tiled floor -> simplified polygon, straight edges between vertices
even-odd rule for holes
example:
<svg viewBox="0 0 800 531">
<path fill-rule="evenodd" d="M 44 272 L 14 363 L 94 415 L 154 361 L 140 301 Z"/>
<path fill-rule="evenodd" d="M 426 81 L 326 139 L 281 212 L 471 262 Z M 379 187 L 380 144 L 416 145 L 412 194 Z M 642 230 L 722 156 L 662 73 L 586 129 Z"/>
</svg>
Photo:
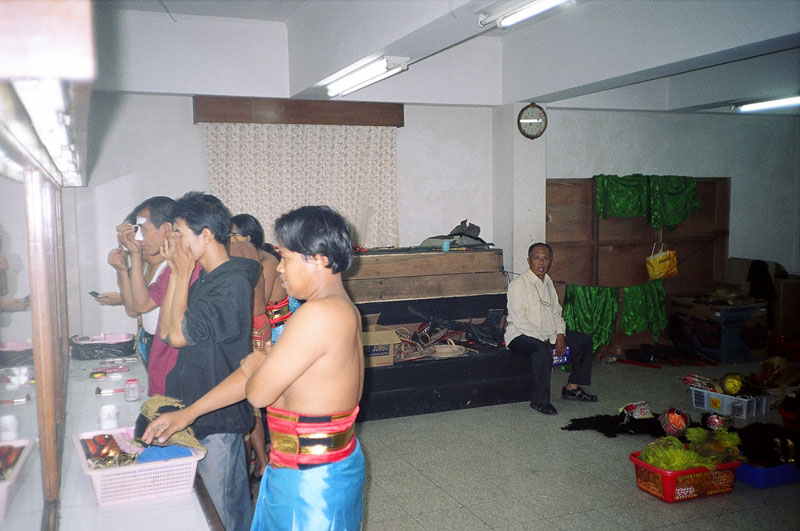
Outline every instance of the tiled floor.
<svg viewBox="0 0 800 531">
<path fill-rule="evenodd" d="M 758 363 L 712 367 L 667 367 L 658 369 L 594 362 L 592 391 L 601 398 L 594 404 L 563 401 L 559 392 L 567 376 L 559 370 L 553 374 L 553 402 L 560 414 L 549 418 L 530 409 L 527 402 L 361 423 L 357 429 L 367 460 L 364 525 L 366 531 L 458 530 L 623 530 L 660 529 L 707 530 L 800 529 L 800 483 L 760 490 L 738 482 L 732 493 L 677 503 L 668 504 L 638 489 L 629 455 L 652 441 L 652 437 L 623 435 L 611 439 L 592 431 L 565 431 L 560 429 L 572 418 L 615 413 L 626 403 L 646 399 L 655 413 L 672 406 L 684 409 L 698 421 L 702 412 L 692 408 L 686 385 L 678 377 L 691 372 L 714 378 L 731 371 L 749 373 L 758 370 Z M 772 412 L 754 420 L 781 423 L 779 414 Z"/>
</svg>

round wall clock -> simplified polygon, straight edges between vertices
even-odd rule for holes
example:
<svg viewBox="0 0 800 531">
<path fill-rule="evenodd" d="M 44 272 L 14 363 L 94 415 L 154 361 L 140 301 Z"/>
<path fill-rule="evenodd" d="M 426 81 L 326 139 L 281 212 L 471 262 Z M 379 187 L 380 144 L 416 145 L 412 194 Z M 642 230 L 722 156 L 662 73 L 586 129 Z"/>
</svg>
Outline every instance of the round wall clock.
<svg viewBox="0 0 800 531">
<path fill-rule="evenodd" d="M 517 119 L 518 129 L 522 135 L 530 139 L 535 139 L 541 136 L 544 132 L 547 126 L 547 116 L 543 108 L 535 103 L 531 103 L 523 108 L 520 112 Z"/>
</svg>

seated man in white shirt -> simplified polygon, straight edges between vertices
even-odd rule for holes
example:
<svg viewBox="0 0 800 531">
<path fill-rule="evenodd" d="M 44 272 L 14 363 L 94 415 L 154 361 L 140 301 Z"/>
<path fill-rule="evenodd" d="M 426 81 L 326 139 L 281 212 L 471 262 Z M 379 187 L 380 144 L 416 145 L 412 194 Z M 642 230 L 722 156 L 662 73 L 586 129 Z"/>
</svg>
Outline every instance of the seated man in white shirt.
<svg viewBox="0 0 800 531">
<path fill-rule="evenodd" d="M 557 411 L 550 401 L 550 385 L 553 362 L 553 348 L 560 357 L 569 346 L 572 368 L 566 385 L 562 390 L 562 399 L 596 402 L 598 397 L 584 391 L 581 385 L 589 385 L 591 379 L 592 341 L 589 335 L 574 331 L 567 331 L 554 285 L 548 274 L 552 263 L 553 251 L 547 243 L 534 243 L 528 250 L 529 269 L 511 282 L 508 289 L 508 321 L 505 337 L 507 348 L 512 351 L 530 355 L 532 367 L 532 386 L 530 406 L 539 412 L 548 415 L 556 415 Z"/>
</svg>

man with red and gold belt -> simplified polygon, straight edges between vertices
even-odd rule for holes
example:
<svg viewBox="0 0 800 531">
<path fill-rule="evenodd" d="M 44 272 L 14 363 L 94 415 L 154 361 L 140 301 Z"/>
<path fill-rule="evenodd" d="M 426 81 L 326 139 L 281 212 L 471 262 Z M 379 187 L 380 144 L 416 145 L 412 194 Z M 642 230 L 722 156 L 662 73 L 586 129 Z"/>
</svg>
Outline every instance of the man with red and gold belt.
<svg viewBox="0 0 800 531">
<path fill-rule="evenodd" d="M 353 261 L 349 226 L 339 214 L 325 206 L 307 206 L 285 214 L 276 221 L 275 230 L 282 248 L 282 259 L 277 269 L 288 294 L 305 302 L 287 323 L 280 340 L 264 352 L 256 350 L 241 362 L 240 368 L 204 396 L 185 409 L 160 416 L 151 422 L 142 438 L 148 443 L 155 437 L 164 443 L 172 433 L 190 424 L 196 418 L 246 397 L 256 407 L 268 406 L 267 417 L 271 440 L 270 463 L 263 477 L 251 529 L 360 530 L 364 473 L 363 454 L 354 433 L 354 425 L 363 388 L 364 361 L 359 313 L 344 290 L 341 275 Z"/>
</svg>

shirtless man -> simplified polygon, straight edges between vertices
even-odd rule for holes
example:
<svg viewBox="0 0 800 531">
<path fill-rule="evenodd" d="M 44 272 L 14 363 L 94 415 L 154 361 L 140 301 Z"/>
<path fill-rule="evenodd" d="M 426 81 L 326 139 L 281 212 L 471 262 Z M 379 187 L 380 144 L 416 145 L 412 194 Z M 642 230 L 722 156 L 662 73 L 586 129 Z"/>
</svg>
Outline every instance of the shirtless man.
<svg viewBox="0 0 800 531">
<path fill-rule="evenodd" d="M 363 386 L 364 363 L 359 312 L 350 300 L 342 284 L 341 274 L 352 262 L 352 249 L 349 229 L 345 219 L 326 206 L 307 206 L 285 214 L 276 221 L 276 232 L 282 248 L 282 259 L 277 270 L 289 295 L 306 301 L 287 323 L 280 340 L 265 352 L 257 350 L 242 360 L 240 367 L 212 390 L 185 409 L 160 416 L 151 422 L 143 436 L 146 443 L 155 439 L 164 442 L 175 432 L 189 425 L 199 416 L 246 398 L 256 407 L 269 406 L 267 416 L 271 439 L 270 462 L 262 479 L 252 529 L 360 529 L 364 475 L 363 455 L 353 431 Z M 327 438 L 305 438 L 301 434 L 315 433 L 325 433 Z"/>
</svg>

